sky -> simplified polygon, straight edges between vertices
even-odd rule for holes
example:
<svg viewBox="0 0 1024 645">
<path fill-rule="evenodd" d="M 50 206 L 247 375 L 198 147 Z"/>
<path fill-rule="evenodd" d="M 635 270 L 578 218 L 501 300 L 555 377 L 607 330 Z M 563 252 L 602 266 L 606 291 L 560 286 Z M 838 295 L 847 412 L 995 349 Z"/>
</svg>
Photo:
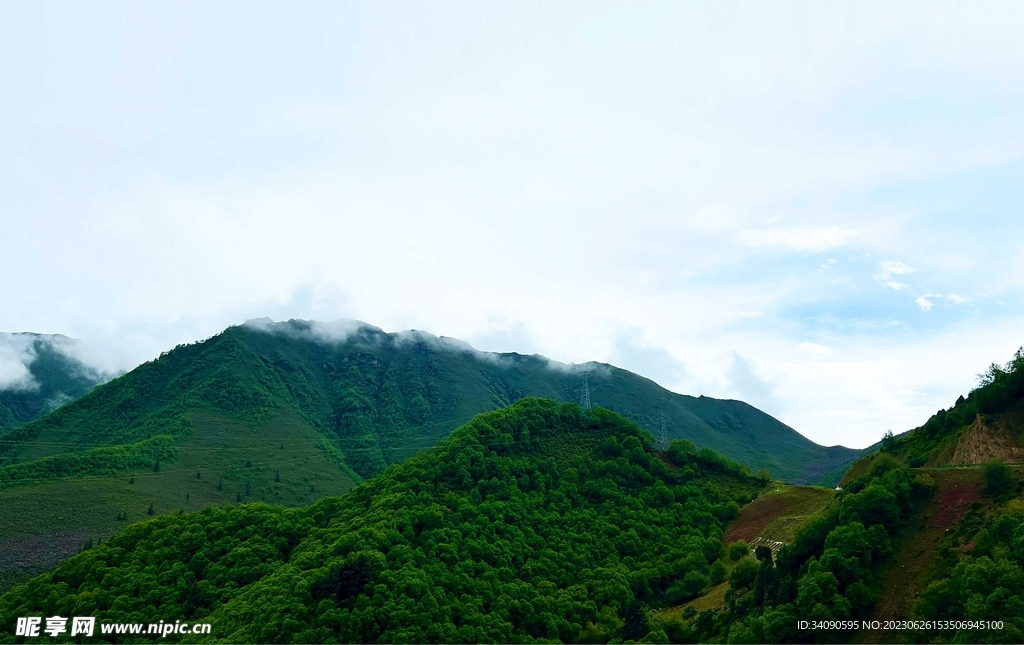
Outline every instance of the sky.
<svg viewBox="0 0 1024 645">
<path fill-rule="evenodd" d="M 205 338 L 250 318 L 359 319 L 389 331 L 417 329 L 464 340 L 481 350 L 542 354 L 562 362 L 604 361 L 635 371 L 678 393 L 744 399 L 821 444 L 860 447 L 921 424 L 978 383 L 976 375 L 1024 345 L 1024 38 L 1024 4 L 1017 2 L 490 2 L 364 2 L 360 3 L 38 2 L 0 5 L 0 331 L 58 333 L 83 340 L 104 367 L 130 368 L 182 342 Z"/>
</svg>

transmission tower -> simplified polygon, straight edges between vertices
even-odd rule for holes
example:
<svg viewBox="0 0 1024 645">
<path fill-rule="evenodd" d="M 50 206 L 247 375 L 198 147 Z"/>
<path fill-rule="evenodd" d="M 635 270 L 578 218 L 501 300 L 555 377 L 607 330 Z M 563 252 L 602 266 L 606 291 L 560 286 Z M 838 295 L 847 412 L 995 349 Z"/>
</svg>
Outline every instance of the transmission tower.
<svg viewBox="0 0 1024 645">
<path fill-rule="evenodd" d="M 585 412 L 589 412 L 591 409 L 591 403 L 588 380 L 588 376 L 587 372 L 583 372 L 583 381 L 581 391 L 580 406 Z"/>
<path fill-rule="evenodd" d="M 659 407 L 659 420 L 655 446 L 663 449 L 667 447 L 668 443 L 668 438 L 664 410 L 664 400 Z"/>
</svg>

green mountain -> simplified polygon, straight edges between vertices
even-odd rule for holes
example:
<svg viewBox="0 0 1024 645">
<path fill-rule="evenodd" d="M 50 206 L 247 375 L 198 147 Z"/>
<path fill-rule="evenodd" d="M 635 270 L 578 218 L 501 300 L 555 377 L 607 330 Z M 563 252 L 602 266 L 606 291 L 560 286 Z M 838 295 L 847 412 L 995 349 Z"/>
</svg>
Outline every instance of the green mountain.
<svg viewBox="0 0 1024 645">
<path fill-rule="evenodd" d="M 301 321 L 277 324 L 255 320 L 203 341 L 178 347 L 49 414 L 0 435 L 0 506 L 17 521 L 0 523 L 0 589 L 56 565 L 88 541 L 106 537 L 147 514 L 246 501 L 306 505 L 325 495 L 337 495 L 430 447 L 477 414 L 506 406 L 527 395 L 577 403 L 587 393 L 593 405 L 616 411 L 651 431 L 660 447 L 681 438 L 745 464 L 754 473 L 765 467 L 776 477 L 795 482 L 813 481 L 854 461 L 859 451 L 818 446 L 773 418 L 742 402 L 674 394 L 639 376 L 604 364 L 566 366 L 541 357 L 478 352 L 464 343 L 419 332 L 393 334 L 356 322 L 332 325 Z"/>
<path fill-rule="evenodd" d="M 180 347 L 120 378 L 79 403 L 6 437 L 19 446 L 0 453 L 0 460 L 16 449 L 25 460 L 77 449 L 134 442 L 157 433 L 187 434 L 187 413 L 204 406 L 254 423 L 284 409 L 296 410 L 307 423 L 337 443 L 354 470 L 365 478 L 429 446 L 478 413 L 507 405 L 524 396 L 541 396 L 566 401 L 581 401 L 585 382 L 592 403 L 618 412 L 648 428 L 663 446 L 673 439 L 687 439 L 745 464 L 753 470 L 767 468 L 777 477 L 797 482 L 813 481 L 854 461 L 860 451 L 816 445 L 787 426 L 743 402 L 677 395 L 638 375 L 605 364 L 561 365 L 539 356 L 481 353 L 458 341 L 419 332 L 392 334 L 355 322 L 340 328 L 302 321 L 274 324 L 259 321 L 227 331 L 206 341 Z"/>
<path fill-rule="evenodd" d="M 75 356 L 82 342 L 64 336 L 27 333 L 0 333 L 0 433 L 9 428 L 31 420 L 87 393 L 99 384 L 110 379 L 114 375 L 106 374 L 86 364 Z"/>
<path fill-rule="evenodd" d="M 89 615 L 105 622 L 211 623 L 211 639 L 228 642 L 597 642 L 646 636 L 650 630 L 644 606 L 689 599 L 724 576 L 723 526 L 767 483 L 712 452 L 676 441 L 666 453 L 653 450 L 653 436 L 619 415 L 600 409 L 585 415 L 577 405 L 529 398 L 504 409 L 479 416 L 432 449 L 391 468 L 340 498 L 326 498 L 305 509 L 250 504 L 163 517 L 140 523 L 68 560 L 65 564 L 0 596 L 0 624 L 13 625 L 18 616 Z M 132 642 L 189 640 L 188 636 L 132 635 Z M 15 642 L 16 636 L 0 634 L 0 642 Z"/>
</svg>

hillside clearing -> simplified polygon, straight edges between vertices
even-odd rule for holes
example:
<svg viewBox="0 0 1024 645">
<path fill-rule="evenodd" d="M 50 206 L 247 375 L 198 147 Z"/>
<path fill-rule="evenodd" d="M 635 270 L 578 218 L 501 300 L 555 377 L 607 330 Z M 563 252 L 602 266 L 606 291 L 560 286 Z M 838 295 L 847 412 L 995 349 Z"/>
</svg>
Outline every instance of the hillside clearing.
<svg viewBox="0 0 1024 645">
<path fill-rule="evenodd" d="M 739 540 L 743 540 L 750 544 L 757 538 L 785 543 L 791 540 L 796 531 L 808 517 L 819 510 L 833 498 L 835 491 L 825 488 L 788 485 L 773 481 L 762 493 L 759 497 L 742 508 L 735 519 L 733 519 L 723 537 L 723 541 L 727 544 Z"/>
<path fill-rule="evenodd" d="M 80 550 L 87 540 L 105 539 L 134 522 L 145 520 L 151 504 L 155 514 L 164 514 L 178 509 L 199 510 L 207 506 L 235 503 L 239 499 L 291 506 L 307 505 L 324 496 L 344 494 L 357 483 L 338 468 L 320 445 L 321 436 L 293 413 L 283 413 L 255 429 L 231 418 L 203 412 L 193 414 L 194 433 L 178 442 L 178 457 L 172 462 L 161 464 L 159 473 L 148 470 L 109 476 L 69 477 L 0 491 L 0 508 L 4 508 L 4 521 L 0 523 L 0 594 L 15 583 L 52 568 Z M 127 519 L 114 521 L 123 512 Z"/>
<path fill-rule="evenodd" d="M 877 603 L 872 619 L 882 621 L 909 619 L 914 601 L 926 587 L 929 570 L 936 557 L 938 548 L 947 532 L 962 520 L 974 503 L 985 502 L 981 495 L 983 487 L 982 471 L 978 468 L 949 468 L 935 469 L 919 469 L 935 481 L 935 494 L 921 509 L 906 530 L 907 537 L 899 544 L 895 560 L 885 575 L 882 594 Z M 896 633 L 879 631 L 860 632 L 858 641 L 868 643 L 892 642 Z"/>
<path fill-rule="evenodd" d="M 836 492 L 826 488 L 788 485 L 776 481 L 768 485 L 756 499 L 743 507 L 729 525 L 723 537 L 723 543 L 729 544 L 738 540 L 745 540 L 752 550 L 763 543 L 770 548 L 774 557 L 781 546 L 791 541 L 801 526 L 814 514 L 830 502 Z M 686 603 L 654 612 L 657 617 L 664 620 L 679 620 L 687 607 L 693 607 L 697 612 L 720 609 L 725 606 L 725 593 L 730 588 L 727 581 L 713 587 L 702 595 Z M 723 558 L 729 572 L 736 564 Z"/>
</svg>

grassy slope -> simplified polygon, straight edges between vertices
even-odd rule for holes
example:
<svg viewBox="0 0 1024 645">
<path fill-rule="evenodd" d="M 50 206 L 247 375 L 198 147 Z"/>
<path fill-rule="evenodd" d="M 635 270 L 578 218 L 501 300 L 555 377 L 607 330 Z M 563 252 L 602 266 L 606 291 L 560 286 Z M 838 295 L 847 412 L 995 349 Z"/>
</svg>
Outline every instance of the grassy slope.
<svg viewBox="0 0 1024 645">
<path fill-rule="evenodd" d="M 148 469 L 116 476 L 71 478 L 0 490 L 0 508 L 4 508 L 4 522 L 0 523 L 0 592 L 16 582 L 49 569 L 79 550 L 87 540 L 106 538 L 133 522 L 144 519 L 151 503 L 160 515 L 178 509 L 196 510 L 210 504 L 234 503 L 240 493 L 245 501 L 260 501 L 294 506 L 308 504 L 325 495 L 343 494 L 354 486 L 357 478 L 342 471 L 320 445 L 323 438 L 294 412 L 284 412 L 254 429 L 230 418 L 207 412 L 193 413 L 194 432 L 180 441 L 176 460 L 162 464 L 159 472 Z M 125 520 L 115 519 L 124 512 Z M 244 495 L 248 483 L 250 495 Z"/>
<path fill-rule="evenodd" d="M 834 491 L 826 488 L 786 485 L 779 482 L 772 482 L 758 498 L 742 508 L 737 516 L 730 524 L 723 539 L 728 543 L 744 539 L 749 545 L 759 538 L 786 543 L 791 540 L 804 521 L 825 506 L 834 496 Z"/>
</svg>

